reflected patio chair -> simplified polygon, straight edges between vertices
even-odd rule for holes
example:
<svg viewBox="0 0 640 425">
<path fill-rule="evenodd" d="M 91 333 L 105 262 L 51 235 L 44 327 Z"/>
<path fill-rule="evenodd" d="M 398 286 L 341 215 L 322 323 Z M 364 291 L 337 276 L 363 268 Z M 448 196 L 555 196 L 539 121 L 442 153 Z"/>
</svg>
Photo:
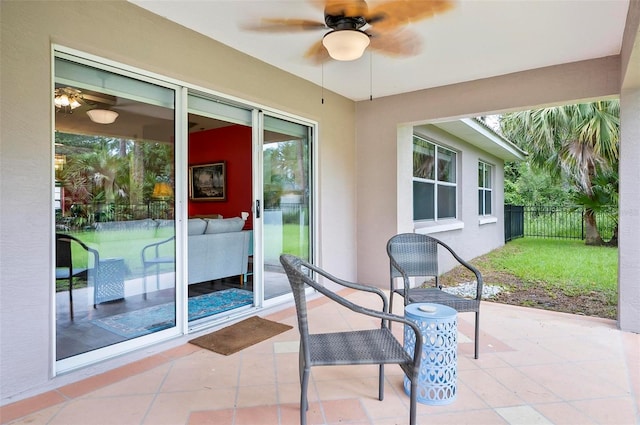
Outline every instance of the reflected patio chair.
<svg viewBox="0 0 640 425">
<path fill-rule="evenodd" d="M 148 269 L 155 266 L 156 286 L 159 289 L 159 282 L 160 266 L 163 264 L 175 264 L 175 257 L 171 256 L 161 255 L 161 250 L 164 245 L 173 242 L 175 239 L 175 235 L 161 241 L 149 244 L 143 247 L 141 253 L 143 268 L 144 299 L 147 299 L 147 279 Z"/>
<path fill-rule="evenodd" d="M 301 389 L 300 408 L 300 424 L 306 424 L 306 412 L 308 408 L 307 390 L 311 366 L 379 364 L 379 401 L 384 399 L 384 364 L 398 364 L 411 382 L 410 401 L 410 425 L 416 424 L 416 402 L 418 379 L 421 358 L 423 337 L 418 326 L 402 317 L 387 313 L 387 297 L 380 289 L 339 279 L 319 268 L 291 255 L 281 255 L 280 259 L 289 280 L 295 300 L 300 337 L 299 368 Z M 381 327 L 365 330 L 349 330 L 338 332 L 317 334 L 311 333 L 305 291 L 307 285 L 334 301 L 356 313 L 367 315 L 381 320 Z M 381 310 L 375 310 L 357 305 L 334 292 L 310 276 L 313 275 L 324 278 L 326 282 L 361 291 L 365 291 L 379 296 L 381 300 Z M 410 357 L 401 344 L 393 335 L 388 325 L 390 321 L 398 322 L 408 326 L 413 330 L 416 342 L 414 355 Z"/>
<path fill-rule="evenodd" d="M 390 311 L 392 311 L 394 294 L 398 294 L 404 298 L 404 305 L 420 302 L 435 303 L 445 305 L 453 308 L 459 312 L 475 312 L 475 321 L 474 356 L 477 360 L 479 353 L 479 311 L 483 284 L 482 275 L 477 269 L 457 255 L 448 245 L 437 239 L 426 235 L 411 233 L 394 235 L 387 243 L 387 252 L 390 259 Z M 467 298 L 444 292 L 439 284 L 438 257 L 438 250 L 439 246 L 450 253 L 455 260 L 475 275 L 475 297 Z M 434 278 L 434 287 L 422 288 L 410 288 L 410 277 Z M 396 278 L 402 278 L 402 286 L 396 286 Z"/>
<path fill-rule="evenodd" d="M 56 233 L 56 281 L 61 280 L 69 280 L 69 299 L 70 317 L 72 321 L 74 317 L 73 302 L 73 278 L 82 276 L 88 280 L 89 271 L 96 267 L 99 263 L 99 254 L 97 250 L 89 247 L 84 243 L 71 235 Z M 73 253 L 72 244 L 76 244 L 87 252 L 87 265 L 78 266 L 79 261 L 77 260 L 74 268 Z M 93 256 L 93 261 L 90 262 L 89 255 Z M 91 266 L 93 263 L 93 268 Z"/>
</svg>

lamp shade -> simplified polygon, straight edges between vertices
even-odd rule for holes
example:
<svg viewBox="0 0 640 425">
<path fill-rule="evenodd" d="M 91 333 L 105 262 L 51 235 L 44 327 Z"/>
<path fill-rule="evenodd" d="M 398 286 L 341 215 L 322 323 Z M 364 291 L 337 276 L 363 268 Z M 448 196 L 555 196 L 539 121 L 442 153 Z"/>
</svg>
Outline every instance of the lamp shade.
<svg viewBox="0 0 640 425">
<path fill-rule="evenodd" d="M 361 57 L 368 46 L 370 42 L 368 35 L 359 30 L 349 29 L 335 30 L 328 33 L 324 36 L 322 42 L 331 57 L 336 60 L 343 61 L 349 61 L 357 59 Z"/>
<path fill-rule="evenodd" d="M 170 198 L 173 194 L 173 190 L 169 183 L 165 182 L 157 182 L 154 187 L 152 195 L 153 198 L 164 199 Z"/>
<path fill-rule="evenodd" d="M 109 110 L 101 109 L 95 109 L 87 111 L 87 114 L 92 121 L 101 124 L 110 124 L 114 122 L 119 115 L 117 112 Z"/>
</svg>

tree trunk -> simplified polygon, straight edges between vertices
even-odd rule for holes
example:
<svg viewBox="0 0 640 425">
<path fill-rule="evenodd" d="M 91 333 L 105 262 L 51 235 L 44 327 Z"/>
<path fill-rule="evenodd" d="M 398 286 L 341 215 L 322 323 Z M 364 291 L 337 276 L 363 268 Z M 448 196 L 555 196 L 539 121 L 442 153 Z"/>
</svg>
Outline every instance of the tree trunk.
<svg viewBox="0 0 640 425">
<path fill-rule="evenodd" d="M 142 149 L 142 143 L 135 141 L 133 148 L 133 155 L 131 156 L 130 171 L 130 186 L 129 190 L 130 194 L 130 204 L 136 208 L 141 208 L 143 201 L 144 168 L 144 155 Z M 139 211 L 136 211 L 136 217 L 137 215 Z"/>
<path fill-rule="evenodd" d="M 584 213 L 585 229 L 586 233 L 585 238 L 585 245 L 600 246 L 605 244 L 599 233 L 596 224 L 596 218 L 595 214 L 593 210 L 587 208 Z"/>
</svg>

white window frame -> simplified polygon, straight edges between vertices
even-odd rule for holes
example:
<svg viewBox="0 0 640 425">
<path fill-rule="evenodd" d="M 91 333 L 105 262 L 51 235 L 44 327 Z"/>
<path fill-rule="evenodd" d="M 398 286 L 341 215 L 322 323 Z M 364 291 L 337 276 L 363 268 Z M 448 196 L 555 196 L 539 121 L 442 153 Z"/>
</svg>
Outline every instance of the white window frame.
<svg viewBox="0 0 640 425">
<path fill-rule="evenodd" d="M 457 220 L 459 215 L 458 200 L 459 195 L 458 184 L 458 171 L 460 167 L 458 152 L 434 141 L 419 135 L 414 134 L 412 140 L 412 158 L 415 151 L 416 139 L 434 146 L 434 166 L 433 179 L 425 178 L 415 177 L 412 169 L 412 186 L 415 182 L 431 184 L 434 184 L 433 197 L 433 219 L 417 219 L 413 216 L 414 223 L 441 223 L 447 221 Z M 446 217 L 442 218 L 438 216 L 438 188 L 446 186 L 455 188 L 454 215 L 451 217 Z M 455 169 L 453 174 L 454 182 L 438 181 L 438 172 L 437 167 L 438 161 L 439 149 L 445 150 L 451 153 L 454 157 L 454 161 Z M 413 202 L 415 206 L 415 198 Z"/>
<path fill-rule="evenodd" d="M 481 173 L 483 181 L 478 181 L 478 194 L 482 193 L 482 206 L 478 205 L 479 209 L 477 214 L 481 217 L 489 217 L 493 216 L 494 206 L 493 186 L 494 176 L 494 166 L 491 164 L 484 161 L 480 160 L 478 164 L 479 165 L 479 169 L 482 168 L 482 173 Z M 487 191 L 490 195 L 490 208 L 491 212 L 487 213 L 486 198 Z M 487 175 L 487 171 L 489 175 L 489 185 L 485 180 L 485 176 Z M 481 177 L 479 173 L 479 180 Z"/>
</svg>

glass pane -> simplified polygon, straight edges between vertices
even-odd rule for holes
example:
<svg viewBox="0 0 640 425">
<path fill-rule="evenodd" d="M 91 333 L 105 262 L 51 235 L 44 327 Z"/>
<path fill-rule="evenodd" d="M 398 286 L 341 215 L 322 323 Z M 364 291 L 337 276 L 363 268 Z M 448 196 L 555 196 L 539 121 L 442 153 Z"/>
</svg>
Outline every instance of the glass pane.
<svg viewBox="0 0 640 425">
<path fill-rule="evenodd" d="M 485 212 L 484 210 L 485 215 L 491 215 L 492 213 L 492 206 L 491 197 L 492 191 L 488 190 L 486 190 L 484 194 L 485 200 Z"/>
<path fill-rule="evenodd" d="M 455 152 L 438 147 L 438 181 L 453 183 L 457 182 L 456 181 L 456 156 Z"/>
<path fill-rule="evenodd" d="M 413 176 L 419 178 L 434 180 L 434 175 L 435 151 L 435 146 L 432 144 L 421 139 L 414 137 L 413 166 Z"/>
<path fill-rule="evenodd" d="M 478 187 L 480 187 L 480 188 L 484 187 L 484 163 L 480 162 L 479 162 L 478 173 Z"/>
<path fill-rule="evenodd" d="M 54 103 L 56 110 L 55 118 L 56 242 L 56 316 L 57 360 L 66 358 L 172 327 L 176 324 L 175 306 L 174 139 L 174 90 L 56 58 Z M 98 81 L 105 82 L 105 89 L 100 89 Z"/>
<path fill-rule="evenodd" d="M 438 206 L 438 219 L 449 218 L 456 218 L 456 186 L 448 186 L 438 185 L 438 194 L 437 198 Z"/>
<path fill-rule="evenodd" d="M 484 215 L 484 190 L 480 189 L 479 188 L 478 195 L 478 214 L 480 215 Z"/>
<path fill-rule="evenodd" d="M 490 188 L 492 187 L 491 176 L 491 166 L 486 164 L 485 165 L 485 170 L 484 187 L 486 188 Z"/>
<path fill-rule="evenodd" d="M 263 214 L 264 218 L 264 291 L 266 299 L 290 293 L 290 287 L 279 260 L 281 254 L 286 253 L 298 256 L 307 260 L 311 259 L 311 236 L 310 197 L 311 191 L 310 161 L 310 151 L 311 129 L 303 125 L 272 117 L 264 116 L 263 170 L 264 198 Z"/>
<path fill-rule="evenodd" d="M 435 218 L 434 201 L 434 184 L 416 181 L 413 181 L 413 220 L 432 220 Z"/>
<path fill-rule="evenodd" d="M 188 141 L 189 191 L 188 210 L 189 214 L 187 244 L 188 321 L 192 324 L 196 321 L 208 321 L 215 315 L 229 314 L 231 310 L 251 307 L 254 303 L 253 246 L 253 220 L 250 213 L 253 200 L 252 189 L 252 139 L 251 114 L 247 110 L 189 94 L 188 99 L 189 137 Z"/>
</svg>

